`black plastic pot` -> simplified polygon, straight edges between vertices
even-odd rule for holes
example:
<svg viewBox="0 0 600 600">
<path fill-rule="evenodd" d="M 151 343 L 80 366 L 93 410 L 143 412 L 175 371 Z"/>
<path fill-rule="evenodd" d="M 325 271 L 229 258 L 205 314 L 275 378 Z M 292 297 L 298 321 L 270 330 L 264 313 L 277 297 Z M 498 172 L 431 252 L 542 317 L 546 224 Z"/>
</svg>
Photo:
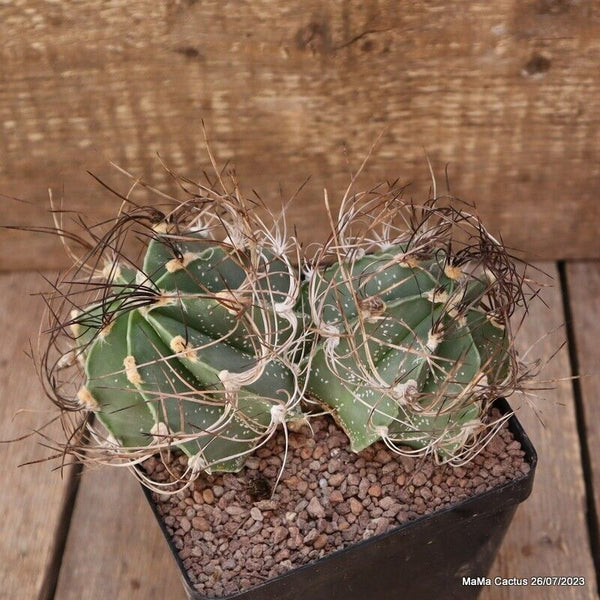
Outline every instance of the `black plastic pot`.
<svg viewBox="0 0 600 600">
<path fill-rule="evenodd" d="M 530 468 L 527 474 L 456 504 L 402 525 L 384 534 L 376 536 L 329 555 L 310 564 L 297 568 L 246 591 L 230 595 L 226 599 L 247 600 L 419 600 L 472 599 L 478 596 L 481 587 L 474 585 L 463 585 L 463 578 L 486 576 L 519 503 L 525 500 L 531 492 L 537 459 L 536 451 L 515 416 L 509 419 L 509 428 L 521 445 Z M 144 487 L 144 492 L 158 521 L 180 570 L 188 597 L 192 600 L 203 600 L 207 597 L 195 591 L 180 559 L 149 491 Z M 505 415 L 510 409 L 508 403 L 502 398 L 494 404 Z"/>
</svg>

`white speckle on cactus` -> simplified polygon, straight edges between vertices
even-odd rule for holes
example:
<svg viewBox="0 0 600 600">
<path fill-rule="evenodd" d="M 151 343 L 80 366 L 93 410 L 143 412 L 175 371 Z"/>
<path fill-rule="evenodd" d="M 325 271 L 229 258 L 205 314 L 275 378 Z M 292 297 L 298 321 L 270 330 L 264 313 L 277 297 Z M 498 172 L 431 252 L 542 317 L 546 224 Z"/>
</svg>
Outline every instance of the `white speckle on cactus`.
<svg viewBox="0 0 600 600">
<path fill-rule="evenodd" d="M 82 386 L 77 393 L 77 398 L 80 406 L 85 409 L 92 411 L 96 411 L 100 410 L 100 406 L 87 387 Z"/>
</svg>

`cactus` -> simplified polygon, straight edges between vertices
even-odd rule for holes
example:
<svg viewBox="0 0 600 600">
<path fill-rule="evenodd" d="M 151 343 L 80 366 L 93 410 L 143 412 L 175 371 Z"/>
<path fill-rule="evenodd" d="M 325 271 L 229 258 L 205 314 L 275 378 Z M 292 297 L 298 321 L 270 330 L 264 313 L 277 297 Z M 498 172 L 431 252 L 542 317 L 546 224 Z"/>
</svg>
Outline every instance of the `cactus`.
<svg viewBox="0 0 600 600">
<path fill-rule="evenodd" d="M 67 356 L 75 356 L 84 367 L 84 380 L 70 408 L 93 412 L 107 432 L 92 431 L 103 460 L 110 459 L 111 452 L 121 461 L 132 463 L 175 445 L 188 455 L 189 472 L 239 471 L 247 454 L 267 439 L 282 422 L 296 418 L 300 395 L 294 358 L 303 352 L 302 320 L 293 309 L 299 294 L 298 274 L 286 256 L 286 241 L 277 231 L 267 230 L 261 221 L 252 219 L 240 200 L 231 195 L 210 199 L 213 209 L 206 211 L 207 198 L 197 199 L 178 206 L 174 216 L 146 225 L 153 213 L 120 216 L 110 233 L 93 249 L 94 263 L 100 255 L 106 264 L 100 275 L 96 269 L 80 284 L 97 298 L 72 312 L 65 324 L 71 328 L 72 347 L 56 364 L 68 364 Z M 133 222 L 137 225 L 137 233 L 149 238 L 141 265 L 114 251 Z M 215 228 L 223 233 L 221 241 L 213 239 Z M 71 288 L 62 298 L 74 298 Z"/>
<path fill-rule="evenodd" d="M 502 424 L 489 418 L 489 405 L 498 397 L 513 394 L 534 374 L 518 361 L 510 318 L 517 306 L 526 306 L 525 279 L 501 243 L 494 239 L 474 216 L 434 198 L 420 205 L 404 201 L 397 187 L 345 196 L 330 236 L 310 260 L 303 258 L 296 238 L 288 237 L 283 214 L 271 221 L 258 216 L 259 201 L 250 205 L 236 188 L 230 193 L 219 176 L 222 193 L 204 184 L 189 192 L 189 180 L 176 180 L 189 196 L 183 203 L 161 193 L 169 210 L 142 207 L 125 197 L 121 212 L 104 233 L 92 227 L 86 238 L 68 233 L 86 251 L 47 296 L 51 317 L 50 340 L 40 360 L 48 393 L 60 408 L 67 442 L 58 446 L 61 454 L 133 467 L 150 456 L 178 448 L 188 456 L 187 468 L 178 481 L 188 482 L 202 471 L 239 471 L 247 455 L 266 441 L 280 425 L 307 418 L 311 402 L 331 413 L 349 437 L 352 449 L 357 452 L 380 440 L 397 453 L 434 453 L 437 459 L 457 464 L 470 458 Z M 143 239 L 142 254 L 132 254 L 129 241 Z M 70 370 L 79 361 L 84 373 Z M 299 268 L 304 268 L 305 280 L 300 284 Z M 299 267 L 292 267 L 291 250 Z M 64 238 L 62 223 L 55 229 Z M 133 469 L 147 484 L 142 471 Z"/>
<path fill-rule="evenodd" d="M 517 363 L 508 319 L 516 303 L 523 299 L 519 277 L 505 249 L 487 233 L 476 218 L 456 209 L 437 206 L 435 199 L 419 206 L 398 199 L 393 191 L 388 196 L 376 194 L 359 195 L 344 201 L 330 238 L 317 254 L 301 291 L 306 305 L 311 307 L 312 320 L 320 338 L 307 378 L 307 391 L 314 401 L 329 409 L 350 438 L 352 450 L 359 451 L 380 439 L 396 452 L 412 454 L 432 452 L 442 461 L 460 461 L 473 454 L 479 434 L 491 426 L 485 422 L 489 405 L 496 397 L 513 391 L 517 383 Z"/>
</svg>

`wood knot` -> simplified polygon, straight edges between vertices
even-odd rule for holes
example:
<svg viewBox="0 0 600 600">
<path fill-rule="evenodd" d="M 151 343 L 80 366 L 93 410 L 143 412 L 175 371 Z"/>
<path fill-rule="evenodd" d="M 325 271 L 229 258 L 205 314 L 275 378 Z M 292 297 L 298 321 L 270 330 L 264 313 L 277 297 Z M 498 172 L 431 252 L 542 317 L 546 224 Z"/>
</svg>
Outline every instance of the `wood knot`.
<svg viewBox="0 0 600 600">
<path fill-rule="evenodd" d="M 551 60 L 547 57 L 536 52 L 525 65 L 521 72 L 524 77 L 535 78 L 541 78 L 548 72 L 551 66 Z"/>
<path fill-rule="evenodd" d="M 314 20 L 297 30 L 295 37 L 295 42 L 298 49 L 303 50 L 310 50 L 314 54 L 327 54 L 331 51 L 332 47 L 331 33 L 329 25 L 325 20 L 320 21 Z"/>
<path fill-rule="evenodd" d="M 202 57 L 201 52 L 196 47 L 192 46 L 182 46 L 174 49 L 174 52 L 180 54 L 189 59 L 194 59 Z"/>
</svg>

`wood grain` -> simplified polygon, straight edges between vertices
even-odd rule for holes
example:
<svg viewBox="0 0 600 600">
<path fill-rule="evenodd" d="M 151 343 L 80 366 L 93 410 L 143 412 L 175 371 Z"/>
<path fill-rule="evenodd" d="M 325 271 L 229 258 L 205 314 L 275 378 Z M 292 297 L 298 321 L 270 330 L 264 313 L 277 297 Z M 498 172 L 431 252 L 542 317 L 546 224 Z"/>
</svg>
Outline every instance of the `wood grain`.
<svg viewBox="0 0 600 600">
<path fill-rule="evenodd" d="M 566 269 L 572 320 L 571 325 L 575 340 L 575 349 L 580 376 L 579 384 L 581 391 L 585 424 L 585 433 L 588 446 L 596 517 L 600 516 L 600 361 L 599 354 L 600 324 L 598 318 L 600 314 L 600 263 L 596 262 L 568 263 Z M 600 539 L 600 531 L 596 530 L 596 539 Z"/>
<path fill-rule="evenodd" d="M 169 554 L 167 545 L 138 484 L 126 470 L 115 469 L 85 470 L 81 483 L 72 520 L 60 574 L 55 600 L 106 600 L 185 600 L 185 595 L 173 558 Z"/>
<path fill-rule="evenodd" d="M 82 3 L 17 0 L 0 4 L 0 193 L 31 200 L 32 206 L 2 198 L 3 224 L 48 224 L 47 187 L 65 191 L 66 207 L 99 216 L 113 214 L 116 206 L 84 172 L 89 169 L 109 178 L 107 163 L 110 159 L 164 187 L 172 188 L 155 155 L 158 151 L 176 170 L 193 177 L 207 165 L 199 122 L 205 119 L 219 160 L 234 163 L 246 190 L 257 188 L 271 203 L 277 202 L 279 182 L 288 196 L 309 175 L 313 177 L 290 215 L 305 242 L 323 237 L 322 188 L 326 185 L 335 200 L 381 130 L 386 131 L 365 175 L 363 186 L 385 177 L 415 182 L 414 197 L 423 197 L 429 186 L 424 147 L 432 160 L 440 181 L 447 162 L 454 194 L 477 204 L 491 229 L 533 258 L 600 257 L 599 223 L 600 147 L 596 144 L 600 119 L 600 6 L 593 0 L 509 0 L 468 2 L 368 0 L 359 4 L 343 0 L 268 1 L 178 0 L 93 0 Z M 0 269 L 56 267 L 66 260 L 55 239 L 4 231 L 0 241 Z"/>
<path fill-rule="evenodd" d="M 596 581 L 589 543 L 585 514 L 585 492 L 571 380 L 566 379 L 556 383 L 554 389 L 539 393 L 542 397 L 535 403 L 542 421 L 526 406 L 521 405 L 517 414 L 538 452 L 539 462 L 532 495 L 519 509 L 505 539 L 490 576 L 511 577 L 526 577 L 548 575 L 584 576 L 587 586 L 570 588 L 494 587 L 485 589 L 480 600 L 506 600 L 559 598 L 580 600 L 597 598 Z M 531 352 L 532 357 L 548 357 L 567 338 L 564 328 L 556 329 L 564 323 L 560 283 L 555 265 L 544 264 L 540 267 L 553 278 L 553 287 L 544 289 L 542 296 L 549 308 L 538 303 L 522 332 L 522 349 L 527 348 L 541 339 Z M 565 346 L 548 365 L 542 374 L 544 379 L 557 380 L 570 377 L 568 350 Z M 536 274 L 536 280 L 549 283 L 547 279 Z M 511 403 L 515 408 L 518 403 L 511 399 Z M 546 332 L 554 332 L 544 338 Z"/>
<path fill-rule="evenodd" d="M 51 569 L 64 524 L 60 520 L 66 507 L 62 504 L 69 498 L 70 478 L 67 470 L 64 481 L 58 472 L 52 472 L 50 462 L 18 468 L 20 464 L 47 456 L 51 453 L 37 444 L 35 436 L 19 442 L 0 445 L 1 468 L 0 473 L 0 512 L 2 519 L 0 530 L 0 597 L 12 600 L 30 600 L 45 597 L 52 580 Z M 29 295 L 42 286 L 41 278 L 33 274 L 5 274 L 0 276 L 0 329 L 2 336 L 0 347 L 0 441 L 23 436 L 50 420 L 51 414 L 31 362 L 23 353 L 28 347 L 28 338 L 36 336 L 43 306 L 40 299 Z M 51 428 L 46 433 L 56 434 L 56 430 Z"/>
</svg>

